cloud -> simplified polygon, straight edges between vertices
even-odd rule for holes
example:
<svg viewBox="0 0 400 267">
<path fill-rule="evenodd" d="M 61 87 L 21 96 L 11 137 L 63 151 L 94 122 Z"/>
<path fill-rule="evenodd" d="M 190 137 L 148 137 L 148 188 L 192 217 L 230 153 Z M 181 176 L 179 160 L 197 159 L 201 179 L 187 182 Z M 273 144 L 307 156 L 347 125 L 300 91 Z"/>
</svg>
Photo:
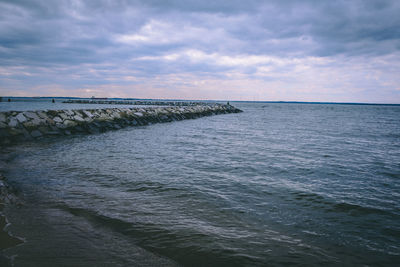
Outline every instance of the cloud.
<svg viewBox="0 0 400 267">
<path fill-rule="evenodd" d="M 209 1 L 149 0 L 145 1 L 107 0 L 92 1 L 70 0 L 54 1 L 0 0 L 0 93 L 23 92 L 27 95 L 38 95 L 41 88 L 63 88 L 56 92 L 86 95 L 88 89 L 118 96 L 153 95 L 155 91 L 162 98 L 224 98 L 253 99 L 255 94 L 260 99 L 289 100 L 335 100 L 400 102 L 398 73 L 400 53 L 400 2 L 392 0 L 372 1 L 274 1 L 225 1 L 221 0 Z"/>
</svg>

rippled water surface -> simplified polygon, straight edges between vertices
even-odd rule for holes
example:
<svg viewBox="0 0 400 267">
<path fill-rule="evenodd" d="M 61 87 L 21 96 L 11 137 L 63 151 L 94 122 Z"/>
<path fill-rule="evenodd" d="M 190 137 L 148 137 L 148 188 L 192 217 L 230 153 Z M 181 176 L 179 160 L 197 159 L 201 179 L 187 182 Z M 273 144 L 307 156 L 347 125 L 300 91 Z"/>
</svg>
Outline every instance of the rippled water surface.
<svg viewBox="0 0 400 267">
<path fill-rule="evenodd" d="M 6 251 L 7 256 L 15 256 L 14 261 L 17 266 L 52 266 L 64 264 L 78 266 L 96 265 L 132 266 L 176 265 L 193 266 L 268 266 L 280 265 L 395 266 L 400 259 L 400 107 L 315 104 L 251 104 L 237 103 L 244 113 L 220 115 L 191 120 L 129 128 L 100 134 L 42 141 L 6 149 L 1 157 L 7 164 L 1 169 L 23 200 L 23 205 L 9 207 L 6 212 L 12 225 L 8 228 L 12 233 L 26 239 L 26 243 Z"/>
</svg>

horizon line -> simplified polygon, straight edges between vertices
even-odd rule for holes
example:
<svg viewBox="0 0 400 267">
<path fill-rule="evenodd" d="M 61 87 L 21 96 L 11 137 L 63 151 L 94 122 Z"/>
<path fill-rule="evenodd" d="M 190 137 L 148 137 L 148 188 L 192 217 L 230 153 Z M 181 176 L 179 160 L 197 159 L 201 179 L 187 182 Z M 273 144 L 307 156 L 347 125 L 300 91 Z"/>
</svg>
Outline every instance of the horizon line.
<svg viewBox="0 0 400 267">
<path fill-rule="evenodd" d="M 198 99 L 183 99 L 161 98 L 144 98 L 122 97 L 107 97 L 107 99 L 114 100 L 112 99 L 121 100 L 151 100 L 174 101 L 203 101 L 222 102 L 226 102 L 259 103 L 270 103 L 305 104 L 326 104 L 349 105 L 381 105 L 396 106 L 400 106 L 400 103 L 387 103 L 365 102 L 348 102 L 326 101 L 307 101 L 285 100 L 224 100 L 202 99 L 204 100 Z M 61 99 L 91 99 L 91 97 L 62 96 L 0 96 L 0 98 L 30 98 L 37 99 L 39 98 L 46 99 L 56 98 Z M 5 102 L 4 100 L 0 102 Z"/>
</svg>

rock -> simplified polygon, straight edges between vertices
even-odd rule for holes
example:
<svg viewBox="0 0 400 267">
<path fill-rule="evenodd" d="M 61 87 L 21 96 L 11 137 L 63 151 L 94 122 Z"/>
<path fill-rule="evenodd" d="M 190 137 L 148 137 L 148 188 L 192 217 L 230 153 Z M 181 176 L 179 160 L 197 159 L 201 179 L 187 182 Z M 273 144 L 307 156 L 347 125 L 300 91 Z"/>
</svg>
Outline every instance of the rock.
<svg viewBox="0 0 400 267">
<path fill-rule="evenodd" d="M 100 121 L 107 121 L 111 119 L 108 114 L 101 114 L 97 119 Z"/>
<path fill-rule="evenodd" d="M 71 119 L 70 116 L 66 115 L 68 114 L 63 113 L 59 113 L 59 116 L 64 120 Z"/>
<path fill-rule="evenodd" d="M 93 116 L 93 115 L 90 111 L 84 110 L 82 111 L 87 117 L 92 118 Z"/>
<path fill-rule="evenodd" d="M 77 123 L 73 121 L 69 120 L 65 120 L 63 123 L 63 126 L 64 124 L 67 128 L 71 127 L 73 127 L 77 126 Z"/>
<path fill-rule="evenodd" d="M 46 121 L 48 125 L 55 125 L 56 123 L 53 119 L 49 118 L 47 118 Z"/>
<path fill-rule="evenodd" d="M 34 112 L 26 111 L 27 112 L 23 112 L 23 115 L 28 118 L 33 119 L 39 120 L 39 116 L 35 113 Z"/>
<path fill-rule="evenodd" d="M 25 122 L 27 119 L 23 114 L 24 113 L 19 113 L 16 117 L 17 120 L 21 123 Z"/>
<path fill-rule="evenodd" d="M 41 121 L 38 117 L 38 119 L 34 119 L 23 123 L 24 127 L 29 128 L 34 128 L 40 125 L 41 123 L 42 125 L 42 119 Z"/>
<path fill-rule="evenodd" d="M 48 110 L 47 113 L 50 117 L 54 117 L 59 115 L 58 114 L 59 112 L 55 110 Z"/>
<path fill-rule="evenodd" d="M 62 112 L 70 116 L 74 116 L 75 115 L 74 111 L 70 110 L 65 110 Z"/>
<path fill-rule="evenodd" d="M 53 118 L 53 122 L 54 121 L 57 123 L 61 123 L 64 121 L 59 117 L 57 116 Z"/>
<path fill-rule="evenodd" d="M 1 122 L 5 123 L 6 121 L 6 115 L 4 113 L 0 113 L 0 122 Z"/>
<path fill-rule="evenodd" d="M 35 130 L 31 132 L 30 135 L 35 138 L 43 136 L 42 135 L 42 133 L 40 131 L 36 130 Z"/>
<path fill-rule="evenodd" d="M 41 111 L 40 111 L 38 112 L 37 113 L 37 114 L 40 118 L 45 119 L 49 118 L 48 117 L 45 112 Z"/>
<path fill-rule="evenodd" d="M 119 113 L 117 112 L 113 112 L 115 113 L 112 113 L 113 118 L 120 119 L 121 117 Z"/>
<path fill-rule="evenodd" d="M 18 124 L 18 122 L 16 118 L 14 117 L 12 117 L 9 122 L 8 125 L 10 127 L 15 128 Z"/>
<path fill-rule="evenodd" d="M 80 115 L 76 115 L 72 118 L 75 118 L 73 119 L 79 122 L 84 122 L 85 121 Z"/>
<path fill-rule="evenodd" d="M 0 112 L 0 141 L 3 145 L 8 139 L 11 142 L 36 138 L 46 135 L 54 135 L 63 134 L 70 135 L 72 130 L 73 133 L 95 133 L 113 129 L 119 129 L 128 125 L 146 125 L 150 123 L 163 122 L 201 117 L 215 114 L 236 113 L 242 111 L 233 107 L 219 104 L 198 106 L 193 103 L 184 107 L 141 108 L 123 108 L 119 109 L 115 108 L 88 110 L 60 110 L 40 111 L 34 112 L 30 111 L 18 112 Z M 173 102 L 165 102 L 169 105 Z"/>
</svg>

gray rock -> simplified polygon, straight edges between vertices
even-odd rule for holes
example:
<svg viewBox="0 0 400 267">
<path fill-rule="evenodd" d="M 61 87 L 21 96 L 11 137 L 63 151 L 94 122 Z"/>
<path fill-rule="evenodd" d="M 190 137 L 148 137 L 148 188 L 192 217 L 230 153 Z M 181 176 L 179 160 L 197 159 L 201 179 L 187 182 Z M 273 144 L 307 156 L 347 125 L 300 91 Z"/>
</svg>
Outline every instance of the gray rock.
<svg viewBox="0 0 400 267">
<path fill-rule="evenodd" d="M 59 116 L 64 120 L 70 119 L 70 118 L 67 114 L 63 113 L 59 113 Z"/>
<path fill-rule="evenodd" d="M 43 122 L 42 120 L 38 118 L 39 119 L 33 119 L 29 121 L 23 123 L 24 127 L 29 128 L 33 128 L 38 126 L 42 124 Z"/>
<path fill-rule="evenodd" d="M 101 114 L 98 118 L 98 120 L 102 121 L 106 121 L 111 119 L 108 114 Z"/>
<path fill-rule="evenodd" d="M 21 123 L 25 122 L 27 119 L 23 114 L 24 113 L 19 113 L 16 117 L 17 120 Z"/>
<path fill-rule="evenodd" d="M 71 116 L 74 116 L 76 114 L 71 110 L 65 110 L 64 113 Z"/>
<path fill-rule="evenodd" d="M 6 120 L 6 115 L 4 113 L 0 113 L 0 122 L 4 122 L 5 124 Z"/>
<path fill-rule="evenodd" d="M 143 117 L 143 113 L 141 112 L 136 112 L 133 114 L 139 117 Z"/>
<path fill-rule="evenodd" d="M 73 127 L 77 126 L 77 123 L 73 121 L 69 120 L 65 120 L 63 124 L 67 127 Z"/>
<path fill-rule="evenodd" d="M 17 126 L 18 124 L 18 122 L 16 118 L 14 117 L 12 117 L 9 122 L 9 124 L 8 122 L 9 127 L 13 127 L 13 128 Z"/>
<path fill-rule="evenodd" d="M 111 115 L 115 118 L 120 119 L 121 117 L 119 113 L 117 112 L 115 112 Z"/>
<path fill-rule="evenodd" d="M 27 112 L 23 112 L 23 115 L 28 118 L 32 119 L 36 119 L 39 120 L 39 116 L 35 113 L 34 112 L 26 111 Z"/>
<path fill-rule="evenodd" d="M 6 124 L 0 121 L 0 129 L 6 128 L 8 126 Z"/>
<path fill-rule="evenodd" d="M 63 120 L 59 117 L 57 116 L 52 119 L 57 123 L 62 123 Z"/>
<path fill-rule="evenodd" d="M 82 111 L 87 117 L 92 118 L 93 116 L 93 115 L 90 111 L 84 110 Z"/>
<path fill-rule="evenodd" d="M 37 112 L 37 114 L 40 118 L 45 119 L 49 118 L 48 117 L 46 113 L 42 111 L 38 111 L 40 112 Z"/>
<path fill-rule="evenodd" d="M 74 118 L 76 121 L 80 122 L 84 122 L 85 120 L 79 115 L 75 115 Z"/>
</svg>

